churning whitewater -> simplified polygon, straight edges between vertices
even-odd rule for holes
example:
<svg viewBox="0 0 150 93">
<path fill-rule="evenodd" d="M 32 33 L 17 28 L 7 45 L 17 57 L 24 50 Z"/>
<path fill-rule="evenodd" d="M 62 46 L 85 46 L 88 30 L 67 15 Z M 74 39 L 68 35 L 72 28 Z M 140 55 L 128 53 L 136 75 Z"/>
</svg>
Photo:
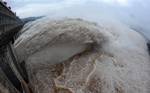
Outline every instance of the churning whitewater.
<svg viewBox="0 0 150 93">
<path fill-rule="evenodd" d="M 146 41 L 140 34 L 133 30 L 120 23 L 109 23 L 102 22 L 98 24 L 80 19 L 72 19 L 66 18 L 57 20 L 53 20 L 46 18 L 41 19 L 27 23 L 22 30 L 22 33 L 16 41 L 14 45 L 18 58 L 20 62 L 25 62 L 26 69 L 28 74 L 31 87 L 34 93 L 150 93 L 150 88 L 149 90 L 150 82 L 150 58 L 148 53 L 148 49 L 146 45 Z"/>
</svg>

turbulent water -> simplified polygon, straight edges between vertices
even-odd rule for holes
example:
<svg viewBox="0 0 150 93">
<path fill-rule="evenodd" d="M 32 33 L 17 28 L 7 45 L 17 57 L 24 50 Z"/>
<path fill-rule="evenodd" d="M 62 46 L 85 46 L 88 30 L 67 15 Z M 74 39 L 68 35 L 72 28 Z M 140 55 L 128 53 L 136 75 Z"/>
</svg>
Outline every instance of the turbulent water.
<svg viewBox="0 0 150 93">
<path fill-rule="evenodd" d="M 127 26 L 119 22 L 115 21 L 100 21 L 99 23 L 91 22 L 80 19 L 70 19 L 66 18 L 53 20 L 48 17 L 46 17 L 36 21 L 26 24 L 22 30 L 22 33 L 16 41 L 14 45 L 20 62 L 25 61 L 26 67 L 29 77 L 31 87 L 34 93 L 150 93 L 149 87 L 150 85 L 150 58 L 149 56 L 145 38 L 135 31 L 131 29 Z"/>
</svg>

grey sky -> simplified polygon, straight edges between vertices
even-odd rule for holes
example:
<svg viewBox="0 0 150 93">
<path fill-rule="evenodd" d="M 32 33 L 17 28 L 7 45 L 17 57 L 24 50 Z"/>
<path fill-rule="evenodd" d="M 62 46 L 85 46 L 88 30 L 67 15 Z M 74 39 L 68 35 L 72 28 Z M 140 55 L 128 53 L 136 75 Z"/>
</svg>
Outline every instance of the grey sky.
<svg viewBox="0 0 150 93">
<path fill-rule="evenodd" d="M 131 7 L 137 5 L 140 7 L 145 8 L 143 7 L 148 7 L 150 3 L 148 0 L 4 0 L 6 1 L 10 2 L 9 3 L 12 7 L 14 11 L 16 11 L 19 16 L 24 17 L 35 16 L 42 15 L 46 15 L 56 11 L 56 12 L 58 11 L 62 11 L 63 9 L 74 8 L 79 5 L 83 5 L 83 6 L 87 4 L 88 3 L 97 4 L 95 5 L 99 4 L 99 6 L 103 5 L 104 4 L 107 6 L 114 6 L 115 9 L 116 6 L 123 7 Z M 145 1 L 147 2 L 144 2 Z"/>
</svg>

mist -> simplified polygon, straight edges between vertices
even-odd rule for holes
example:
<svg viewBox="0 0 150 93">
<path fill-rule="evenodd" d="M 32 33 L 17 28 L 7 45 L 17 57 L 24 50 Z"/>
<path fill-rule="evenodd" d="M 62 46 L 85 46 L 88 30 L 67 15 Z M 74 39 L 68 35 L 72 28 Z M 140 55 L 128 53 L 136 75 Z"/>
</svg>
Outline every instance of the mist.
<svg viewBox="0 0 150 93">
<path fill-rule="evenodd" d="M 148 39 L 150 39 L 150 25 L 149 27 L 150 21 L 150 17 L 149 19 L 150 13 L 150 1 L 146 0 L 81 0 L 58 0 L 54 1 L 46 0 L 41 1 L 41 0 L 17 0 L 13 1 L 9 1 L 10 5 L 11 3 L 13 7 L 13 10 L 17 12 L 18 16 L 19 16 L 22 18 L 37 16 L 48 16 L 52 18 L 63 17 L 70 17 L 81 18 L 97 22 L 99 23 L 101 21 L 105 19 L 111 21 L 117 20 L 125 24 L 131 28 L 139 32 L 143 35 Z"/>
</svg>

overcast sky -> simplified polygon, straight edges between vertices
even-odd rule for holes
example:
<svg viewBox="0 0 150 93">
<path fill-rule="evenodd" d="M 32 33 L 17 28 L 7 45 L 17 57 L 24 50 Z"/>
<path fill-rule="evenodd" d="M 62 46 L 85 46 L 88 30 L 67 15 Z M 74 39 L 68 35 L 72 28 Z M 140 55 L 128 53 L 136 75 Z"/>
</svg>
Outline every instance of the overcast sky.
<svg viewBox="0 0 150 93">
<path fill-rule="evenodd" d="M 81 5 L 85 6 L 87 4 L 92 3 L 93 5 L 96 4 L 95 8 L 99 4 L 100 7 L 103 4 L 105 4 L 109 6 L 115 6 L 126 7 L 130 7 L 135 6 L 135 4 L 139 6 L 140 8 L 142 5 L 142 8 L 147 7 L 148 7 L 150 3 L 149 4 L 149 0 L 6 0 L 4 1 L 8 1 L 11 6 L 12 7 L 14 11 L 16 11 L 19 16 L 22 17 L 36 16 L 43 15 L 51 14 L 51 13 L 64 10 L 64 9 L 75 8 L 79 6 L 77 5 Z M 145 1 L 147 2 L 144 2 Z"/>
</svg>

